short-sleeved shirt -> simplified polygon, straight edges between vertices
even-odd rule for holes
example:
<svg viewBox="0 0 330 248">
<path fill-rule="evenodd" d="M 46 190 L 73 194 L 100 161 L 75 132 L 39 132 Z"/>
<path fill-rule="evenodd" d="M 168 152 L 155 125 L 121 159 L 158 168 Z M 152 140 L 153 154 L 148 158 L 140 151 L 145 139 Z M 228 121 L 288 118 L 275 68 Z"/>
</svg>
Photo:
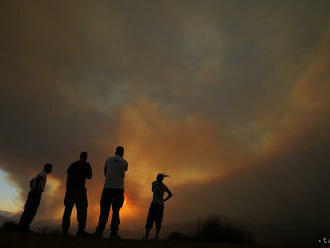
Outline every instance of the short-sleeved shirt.
<svg viewBox="0 0 330 248">
<path fill-rule="evenodd" d="M 128 164 L 126 160 L 120 156 L 116 155 L 106 159 L 105 164 L 105 177 L 106 175 L 105 181 L 104 188 L 123 189 L 124 189 L 124 182 L 125 172 L 126 172 L 128 168 Z"/>
<path fill-rule="evenodd" d="M 32 179 L 30 183 L 31 189 L 31 190 L 36 191 L 40 191 L 40 192 L 44 191 L 46 183 L 47 175 L 47 174 L 44 170 L 37 175 L 37 176 Z"/>
<path fill-rule="evenodd" d="M 160 183 L 156 181 L 155 180 L 152 184 L 153 199 L 152 202 L 153 204 L 164 205 L 164 201 L 163 198 L 164 194 L 168 189 L 168 187 L 163 183 L 162 182 Z"/>
<path fill-rule="evenodd" d="M 86 178 L 90 179 L 92 176 L 92 170 L 90 164 L 87 162 L 82 161 L 78 160 L 70 165 L 67 171 L 68 176 L 67 177 L 67 190 L 76 190 L 85 189 L 85 184 Z"/>
</svg>

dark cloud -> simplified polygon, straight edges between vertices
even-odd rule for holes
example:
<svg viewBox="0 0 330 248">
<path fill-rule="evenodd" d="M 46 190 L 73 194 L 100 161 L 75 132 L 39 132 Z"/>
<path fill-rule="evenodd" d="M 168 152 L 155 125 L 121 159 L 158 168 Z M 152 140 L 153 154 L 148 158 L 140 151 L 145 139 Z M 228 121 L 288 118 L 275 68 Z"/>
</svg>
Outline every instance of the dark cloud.
<svg viewBox="0 0 330 248">
<path fill-rule="evenodd" d="M 329 115 L 330 105 L 328 94 L 330 85 L 328 80 L 329 76 L 329 67 L 330 61 L 327 55 L 329 51 L 329 32 L 325 32 L 322 41 L 312 54 L 309 64 L 291 91 L 287 106 L 283 113 L 281 120 L 274 125 L 267 123 L 273 128 L 272 133 L 265 136 L 261 146 L 259 147 L 258 156 L 244 162 L 242 167 L 229 171 L 228 175 L 209 182 L 192 185 L 188 183 L 177 188 L 177 197 L 193 205 L 191 214 L 198 217 L 201 213 L 199 209 L 204 209 L 209 214 L 217 212 L 230 216 L 247 220 L 253 223 L 296 221 L 325 222 L 329 221 L 327 213 L 328 201 L 325 195 L 330 189 L 330 184 L 328 178 L 329 170 L 328 163 L 329 159 L 328 148 L 330 143 L 328 127 L 330 123 Z M 184 209 L 180 203 L 173 202 L 172 217 L 175 211 L 182 213 L 177 215 L 185 218 Z"/>
</svg>

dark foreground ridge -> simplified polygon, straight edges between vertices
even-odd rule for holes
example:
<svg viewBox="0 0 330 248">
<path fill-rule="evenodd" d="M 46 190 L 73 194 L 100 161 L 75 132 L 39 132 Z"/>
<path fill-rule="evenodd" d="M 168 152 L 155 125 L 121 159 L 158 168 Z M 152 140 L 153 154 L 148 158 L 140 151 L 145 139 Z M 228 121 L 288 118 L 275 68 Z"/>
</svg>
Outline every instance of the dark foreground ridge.
<svg viewBox="0 0 330 248">
<path fill-rule="evenodd" d="M 180 241 L 158 240 L 131 240 L 127 239 L 119 240 L 111 240 L 107 238 L 87 237 L 78 238 L 73 236 L 63 237 L 60 235 L 50 235 L 35 233 L 21 233 L 0 231 L 0 247 L 7 248 L 27 248 L 25 247 L 42 248 L 46 247 L 49 248 L 57 247 L 62 248 L 109 248 L 107 247 L 115 248 L 147 248 L 151 247 L 162 248 L 230 248 L 269 248 L 274 246 L 244 245 L 242 244 L 222 244 Z M 290 247 L 288 246 L 276 246 L 279 247 Z M 294 248 L 291 245 L 290 248 Z"/>
</svg>

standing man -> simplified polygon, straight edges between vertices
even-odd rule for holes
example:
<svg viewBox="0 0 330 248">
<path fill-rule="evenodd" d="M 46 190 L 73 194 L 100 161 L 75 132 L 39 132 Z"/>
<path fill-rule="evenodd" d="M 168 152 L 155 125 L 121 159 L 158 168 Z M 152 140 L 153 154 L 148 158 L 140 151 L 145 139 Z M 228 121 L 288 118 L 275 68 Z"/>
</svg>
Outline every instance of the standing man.
<svg viewBox="0 0 330 248">
<path fill-rule="evenodd" d="M 144 238 L 144 239 L 148 239 L 149 237 L 149 233 L 153 226 L 154 222 L 156 223 L 156 232 L 155 239 L 158 239 L 161 227 L 163 217 L 164 207 L 164 202 L 171 198 L 172 197 L 172 193 L 171 192 L 168 188 L 163 182 L 164 177 L 169 177 L 166 175 L 162 174 L 158 174 L 156 179 L 157 180 L 152 183 L 152 187 L 153 197 L 151 205 L 149 209 L 146 225 L 145 227 L 146 231 Z M 164 193 L 167 192 L 168 196 L 164 199 Z"/>
<path fill-rule="evenodd" d="M 19 226 L 19 230 L 28 232 L 29 230 L 30 225 L 37 212 L 41 199 L 42 193 L 44 190 L 46 184 L 47 174 L 51 173 L 53 165 L 48 163 L 43 166 L 45 167 L 44 168 L 42 172 L 41 172 L 35 177 L 30 181 L 30 189 L 23 213 L 20 219 Z"/>
<path fill-rule="evenodd" d="M 112 204 L 111 236 L 109 237 L 112 239 L 120 239 L 120 236 L 118 234 L 120 219 L 119 212 L 124 202 L 124 181 L 125 173 L 128 169 L 128 165 L 127 161 L 123 157 L 124 153 L 124 149 L 121 145 L 116 148 L 115 156 L 110 157 L 106 159 L 105 164 L 104 172 L 105 176 L 105 182 L 104 187 L 101 198 L 100 205 L 100 213 L 98 225 L 95 235 L 102 237 L 106 224 L 108 220 L 110 208 Z"/>
<path fill-rule="evenodd" d="M 66 193 L 64 201 L 65 208 L 62 221 L 62 232 L 63 236 L 67 236 L 70 225 L 70 221 L 72 210 L 74 205 L 76 205 L 78 226 L 78 230 L 76 236 L 86 236 L 88 235 L 85 230 L 87 215 L 88 200 L 87 199 L 87 191 L 85 187 L 85 179 L 92 179 L 92 170 L 90 165 L 87 161 L 88 156 L 87 152 L 81 152 L 80 156 L 80 160 L 75 162 L 70 165 L 67 171 L 67 176 Z"/>
</svg>

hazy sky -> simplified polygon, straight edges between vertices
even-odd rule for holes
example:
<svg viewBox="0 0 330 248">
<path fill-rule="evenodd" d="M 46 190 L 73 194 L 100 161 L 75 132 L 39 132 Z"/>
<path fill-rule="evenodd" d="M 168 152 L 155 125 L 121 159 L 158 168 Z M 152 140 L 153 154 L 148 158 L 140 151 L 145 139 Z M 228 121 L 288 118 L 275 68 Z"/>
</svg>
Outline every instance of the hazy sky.
<svg viewBox="0 0 330 248">
<path fill-rule="evenodd" d="M 0 137 L 0 196 L 0 209 L 14 211 L 22 209 L 30 179 L 41 170 L 45 162 L 54 163 L 54 171 L 48 181 L 38 218 L 59 218 L 63 210 L 66 168 L 77 159 L 82 150 L 87 150 L 95 177 L 87 184 L 89 195 L 89 225 L 95 225 L 99 212 L 99 200 L 103 185 L 103 169 L 105 157 L 113 155 L 116 145 L 123 145 L 126 150 L 125 156 L 129 164 L 126 180 L 126 203 L 122 211 L 123 223 L 143 223 L 151 197 L 151 183 L 159 171 L 172 175 L 164 181 L 174 193 L 174 197 L 166 204 L 166 221 L 183 221 L 210 214 L 220 214 L 256 223 L 296 220 L 330 221 L 329 209 L 330 141 L 330 56 L 330 4 L 329 0 L 269 1 L 220 1 L 44 1 L 3 1 L 0 10 L 0 55 L 1 90 L 0 105 L 1 120 Z M 6 183 L 2 173 L 9 173 Z M 16 209 L 10 202 L 19 202 Z M 14 190 L 21 192 L 19 197 Z"/>
</svg>

